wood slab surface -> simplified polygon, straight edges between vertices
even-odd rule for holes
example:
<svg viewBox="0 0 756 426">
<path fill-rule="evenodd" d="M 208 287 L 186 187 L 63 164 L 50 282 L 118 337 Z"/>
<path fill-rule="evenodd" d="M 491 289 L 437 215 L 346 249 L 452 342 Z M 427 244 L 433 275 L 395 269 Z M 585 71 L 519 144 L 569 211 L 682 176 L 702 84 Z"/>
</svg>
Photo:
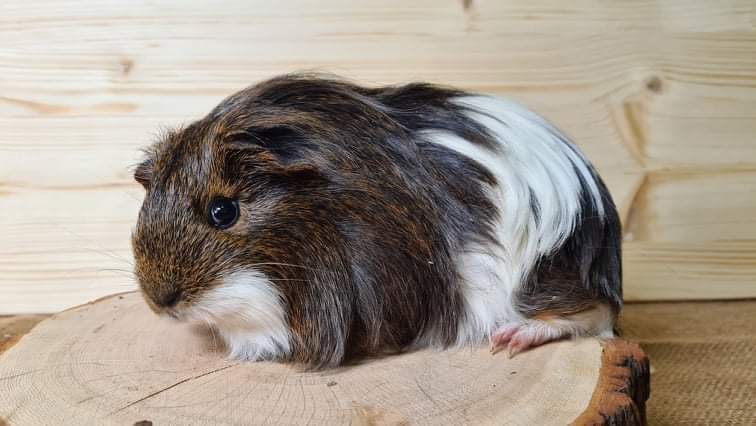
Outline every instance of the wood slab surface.
<svg viewBox="0 0 756 426">
<path fill-rule="evenodd" d="M 155 317 L 136 293 L 126 293 L 74 308 L 43 321 L 0 357 L 0 417 L 10 424 L 130 424 L 146 420 L 158 424 L 216 423 L 221 424 L 451 424 L 600 424 L 615 420 L 633 424 L 643 424 L 648 387 L 648 361 L 637 346 L 618 340 L 603 345 L 592 339 L 553 343 L 509 359 L 503 353 L 491 356 L 487 347 L 443 351 L 425 350 L 365 361 L 354 366 L 308 373 L 295 365 L 269 362 L 250 363 L 226 359 L 215 337 L 201 330 Z"/>
</svg>

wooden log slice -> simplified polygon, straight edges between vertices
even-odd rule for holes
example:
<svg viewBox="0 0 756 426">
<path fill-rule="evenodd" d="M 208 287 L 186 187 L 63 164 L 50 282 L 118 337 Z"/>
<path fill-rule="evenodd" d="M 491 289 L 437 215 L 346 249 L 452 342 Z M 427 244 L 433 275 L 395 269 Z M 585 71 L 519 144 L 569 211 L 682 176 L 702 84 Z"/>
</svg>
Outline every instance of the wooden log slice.
<svg viewBox="0 0 756 426">
<path fill-rule="evenodd" d="M 560 424 L 643 423 L 645 401 L 648 396 L 648 363 L 637 346 L 617 340 L 604 346 L 592 339 L 552 343 L 509 359 L 503 352 L 492 356 L 487 347 L 441 351 L 427 350 L 365 361 L 359 365 L 318 372 L 305 372 L 295 365 L 270 362 L 250 363 L 227 359 L 211 336 L 192 327 L 157 318 L 135 292 L 107 298 L 64 312 L 44 321 L 0 357 L 0 423 L 19 424 L 267 424 L 512 424 L 535 425 Z"/>
</svg>

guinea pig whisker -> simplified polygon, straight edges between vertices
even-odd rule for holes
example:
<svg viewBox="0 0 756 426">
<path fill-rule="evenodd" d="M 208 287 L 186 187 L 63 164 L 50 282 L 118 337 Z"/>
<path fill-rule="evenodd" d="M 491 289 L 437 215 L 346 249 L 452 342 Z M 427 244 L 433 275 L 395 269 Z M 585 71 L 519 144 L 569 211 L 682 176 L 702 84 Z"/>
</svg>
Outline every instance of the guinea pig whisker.
<svg viewBox="0 0 756 426">
<path fill-rule="evenodd" d="M 85 247 L 83 249 L 91 252 L 103 255 L 117 261 L 125 263 L 127 266 L 134 267 L 133 263 L 129 260 L 114 253 L 106 250 L 101 250 Z"/>
<path fill-rule="evenodd" d="M 134 275 L 133 271 L 123 269 L 113 268 L 98 268 L 97 271 L 100 272 L 113 272 L 122 274 L 131 278 L 134 278 L 135 275 Z"/>
<path fill-rule="evenodd" d="M 126 263 L 129 266 L 133 267 L 134 265 L 131 260 L 119 255 L 111 250 L 110 250 L 99 244 L 93 240 L 87 238 L 77 233 L 72 231 L 65 226 L 59 225 L 64 231 L 77 238 L 89 244 L 96 246 L 96 248 L 88 247 L 82 247 L 82 249 L 90 251 L 99 254 L 104 255 L 114 260 Z"/>
<path fill-rule="evenodd" d="M 97 274 L 101 272 L 101 270 L 97 268 L 85 267 L 81 267 L 77 268 L 66 269 L 63 271 L 61 271 L 61 277 L 68 277 L 74 274 L 91 273 L 93 272 Z"/>
</svg>

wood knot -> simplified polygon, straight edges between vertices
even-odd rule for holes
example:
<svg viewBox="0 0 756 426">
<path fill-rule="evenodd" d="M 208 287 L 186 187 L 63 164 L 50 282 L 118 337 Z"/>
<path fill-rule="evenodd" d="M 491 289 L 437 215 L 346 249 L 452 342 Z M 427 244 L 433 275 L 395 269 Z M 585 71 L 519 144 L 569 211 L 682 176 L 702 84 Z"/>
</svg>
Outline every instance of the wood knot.
<svg viewBox="0 0 756 426">
<path fill-rule="evenodd" d="M 121 72 L 124 76 L 128 76 L 131 71 L 132 70 L 134 65 L 134 61 L 130 59 L 125 58 L 120 60 L 119 64 L 121 68 Z"/>
<path fill-rule="evenodd" d="M 650 76 L 652 77 L 647 78 L 645 82 L 645 86 L 648 91 L 655 93 L 659 93 L 662 91 L 663 85 L 662 81 L 659 77 L 655 76 Z"/>
<path fill-rule="evenodd" d="M 473 4 L 473 0 L 462 0 L 462 4 L 463 8 L 465 11 L 469 11 L 472 8 Z"/>
</svg>

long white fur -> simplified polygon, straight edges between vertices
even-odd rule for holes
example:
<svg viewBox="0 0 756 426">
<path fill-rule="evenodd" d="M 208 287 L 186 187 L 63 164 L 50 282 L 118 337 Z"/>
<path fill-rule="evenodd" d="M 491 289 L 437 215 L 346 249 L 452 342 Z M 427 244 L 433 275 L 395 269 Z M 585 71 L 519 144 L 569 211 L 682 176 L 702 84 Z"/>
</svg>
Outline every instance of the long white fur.
<svg viewBox="0 0 756 426">
<path fill-rule="evenodd" d="M 496 152 L 447 132 L 428 132 L 423 135 L 425 139 L 453 150 L 479 163 L 494 175 L 498 185 L 488 188 L 490 198 L 499 211 L 495 226 L 495 236 L 500 246 L 475 244 L 464 249 L 458 256 L 457 265 L 464 283 L 463 295 L 466 305 L 466 313 L 461 321 L 458 344 L 475 344 L 487 338 L 498 328 L 506 324 L 521 323 L 525 320 L 515 307 L 513 297 L 540 257 L 558 248 L 572 233 L 581 214 L 581 186 L 578 172 L 587 183 L 599 215 L 603 215 L 603 203 L 597 185 L 585 159 L 574 149 L 566 144 L 567 138 L 542 118 L 513 102 L 493 97 L 471 96 L 455 99 L 456 104 L 471 109 L 469 116 L 487 128 L 497 139 L 499 146 Z M 538 221 L 530 203 L 531 194 L 540 207 Z"/>
<path fill-rule="evenodd" d="M 231 358 L 248 360 L 258 360 L 278 358 L 290 353 L 290 331 L 287 323 L 285 306 L 278 290 L 261 272 L 249 270 L 242 272 L 235 272 L 226 277 L 221 284 L 204 294 L 188 315 L 202 321 L 206 322 L 215 329 L 224 340 Z"/>
</svg>

